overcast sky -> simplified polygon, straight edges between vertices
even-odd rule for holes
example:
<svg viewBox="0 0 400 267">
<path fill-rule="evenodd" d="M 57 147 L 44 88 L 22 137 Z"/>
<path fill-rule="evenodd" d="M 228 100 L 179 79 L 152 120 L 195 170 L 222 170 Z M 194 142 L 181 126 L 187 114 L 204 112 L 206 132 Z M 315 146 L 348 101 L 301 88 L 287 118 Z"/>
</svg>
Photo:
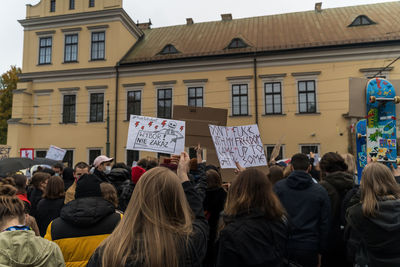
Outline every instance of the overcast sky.
<svg viewBox="0 0 400 267">
<path fill-rule="evenodd" d="M 124 8 L 134 21 L 146 22 L 150 17 L 153 28 L 158 27 L 182 24 L 186 24 L 186 18 L 192 17 L 195 23 L 200 22 L 220 20 L 220 14 L 227 13 L 231 13 L 234 19 L 239 18 L 303 11 L 313 10 L 316 1 L 310 0 L 249 0 L 243 1 L 221 0 L 156 0 L 148 0 L 144 1 L 134 0 L 124 0 Z M 25 18 L 26 4 L 37 4 L 40 0 L 1 0 L 3 5 L 0 9 L 0 31 L 1 35 L 0 48 L 0 74 L 8 70 L 11 64 L 21 67 L 22 61 L 23 27 L 16 21 Z M 386 2 L 381 0 L 327 0 L 323 1 L 322 8 L 327 8 Z"/>
</svg>

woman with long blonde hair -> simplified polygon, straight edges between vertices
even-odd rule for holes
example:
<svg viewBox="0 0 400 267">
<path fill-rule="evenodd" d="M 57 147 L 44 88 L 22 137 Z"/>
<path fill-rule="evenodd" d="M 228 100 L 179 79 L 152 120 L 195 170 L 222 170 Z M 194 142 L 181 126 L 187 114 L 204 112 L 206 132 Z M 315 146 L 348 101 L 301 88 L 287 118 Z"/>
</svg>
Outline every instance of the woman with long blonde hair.
<svg viewBox="0 0 400 267">
<path fill-rule="evenodd" d="M 218 267 L 227 266 L 231 267 L 238 266 L 242 267 L 249 266 L 282 266 L 288 232 L 285 211 L 278 198 L 272 189 L 272 184 L 264 173 L 256 169 L 249 169 L 241 172 L 233 182 L 229 190 L 225 206 L 222 229 L 219 234 L 217 264 Z"/>
<path fill-rule="evenodd" d="M 347 221 L 346 232 L 346 236 L 348 240 L 347 245 L 349 255 L 353 260 L 356 265 L 373 267 L 376 266 L 383 267 L 400 266 L 400 188 L 389 168 L 383 164 L 379 163 L 369 163 L 363 171 L 360 188 L 361 192 L 361 202 L 348 209 L 346 217 Z"/>
<path fill-rule="evenodd" d="M 164 167 L 156 167 L 146 172 L 137 183 L 123 218 L 115 230 L 100 246 L 92 257 L 87 266 L 138 266 L 155 267 L 200 266 L 205 255 L 208 230 L 207 223 L 205 219 L 201 199 L 194 189 L 188 178 L 189 164 L 190 159 L 187 153 L 183 152 L 180 158 L 176 174 Z"/>
</svg>

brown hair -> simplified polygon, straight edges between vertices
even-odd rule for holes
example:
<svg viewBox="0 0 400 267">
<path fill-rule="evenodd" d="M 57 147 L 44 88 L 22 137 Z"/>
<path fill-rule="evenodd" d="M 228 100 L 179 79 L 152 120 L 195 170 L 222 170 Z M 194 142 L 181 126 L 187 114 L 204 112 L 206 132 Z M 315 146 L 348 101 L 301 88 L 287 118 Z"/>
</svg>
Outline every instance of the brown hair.
<svg viewBox="0 0 400 267">
<path fill-rule="evenodd" d="M 62 178 L 58 176 L 51 176 L 48 181 L 45 191 L 43 195 L 43 198 L 50 199 L 56 199 L 63 198 L 65 195 L 64 182 Z"/>
<path fill-rule="evenodd" d="M 104 251 L 102 258 L 102 266 L 124 266 L 128 259 L 147 267 L 157 267 L 161 266 L 170 267 L 175 267 L 179 265 L 179 261 L 186 245 L 192 232 L 192 226 L 193 218 L 180 181 L 176 174 L 166 168 L 161 167 L 157 167 L 145 172 L 136 185 L 124 216 L 119 224 L 113 232 L 102 244 Z"/>
<path fill-rule="evenodd" d="M 281 167 L 279 166 L 271 166 L 269 169 L 268 177 L 272 184 L 273 185 L 278 181 L 282 179 L 283 179 L 283 171 Z"/>
<path fill-rule="evenodd" d="M 228 216 L 235 216 L 241 213 L 248 213 L 253 209 L 257 209 L 264 213 L 266 218 L 273 220 L 280 220 L 285 215 L 285 211 L 276 194 L 273 192 L 271 183 L 265 174 L 259 170 L 255 169 L 247 169 L 239 174 L 239 175 L 233 182 L 229 189 L 225 206 L 224 213 Z"/>
<path fill-rule="evenodd" d="M 340 171 L 346 171 L 348 170 L 348 166 L 345 162 L 343 157 L 337 153 L 333 152 L 328 152 L 322 156 L 321 160 L 319 164 L 321 171 L 325 176 L 326 173 L 330 173 Z"/>
<path fill-rule="evenodd" d="M 198 168 L 197 158 L 192 158 L 190 161 L 190 170 L 192 171 L 196 171 Z"/>
<path fill-rule="evenodd" d="M 378 201 L 384 198 L 392 200 L 399 199 L 400 197 L 400 188 L 395 179 L 392 173 L 388 167 L 380 163 L 373 162 L 366 165 L 363 171 L 362 176 L 360 188 L 361 192 L 361 196 L 362 210 L 364 215 L 368 217 L 374 217 L 376 214 L 376 212 L 379 208 Z"/>
<path fill-rule="evenodd" d="M 118 206 L 118 197 L 117 192 L 115 188 L 112 184 L 105 182 L 104 182 L 100 184 L 101 192 L 104 199 L 112 203 L 115 207 L 116 209 Z"/>
<path fill-rule="evenodd" d="M 210 188 L 218 188 L 222 186 L 222 179 L 220 175 L 217 171 L 211 169 L 206 172 L 207 182 L 207 187 Z"/>
<path fill-rule="evenodd" d="M 51 177 L 51 175 L 47 173 L 41 172 L 36 172 L 31 179 L 31 184 L 36 188 L 38 188 L 42 182 L 43 182 Z"/>
<path fill-rule="evenodd" d="M 27 193 L 26 191 L 27 181 L 27 177 L 25 175 L 21 174 L 15 174 L 13 176 L 18 193 L 23 193 L 21 194 Z"/>
<path fill-rule="evenodd" d="M 24 222 L 25 215 L 23 202 L 16 196 L 17 190 L 16 188 L 10 185 L 6 184 L 0 183 L 0 229 L 2 231 L 8 220 L 18 218 L 20 224 Z"/>
</svg>

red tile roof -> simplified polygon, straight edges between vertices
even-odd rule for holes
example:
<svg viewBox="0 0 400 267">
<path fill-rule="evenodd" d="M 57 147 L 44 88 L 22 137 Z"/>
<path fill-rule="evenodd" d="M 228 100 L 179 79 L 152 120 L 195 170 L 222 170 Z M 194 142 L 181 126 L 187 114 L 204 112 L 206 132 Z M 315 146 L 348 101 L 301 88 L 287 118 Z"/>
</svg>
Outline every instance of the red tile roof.
<svg viewBox="0 0 400 267">
<path fill-rule="evenodd" d="M 143 38 L 136 44 L 121 61 L 122 64 L 129 63 L 144 62 L 180 58 L 253 52 L 286 50 L 291 49 L 342 45 L 355 44 L 396 40 L 400 40 L 400 1 L 338 8 L 324 9 L 320 12 L 314 11 L 301 12 L 237 19 L 226 21 L 216 21 L 158 28 L 145 30 Z M 365 15 L 377 24 L 364 26 L 348 27 L 358 15 Z M 225 49 L 234 38 L 240 38 L 250 46 L 245 48 Z M 172 44 L 181 53 L 166 55 L 158 54 L 167 44 Z"/>
</svg>

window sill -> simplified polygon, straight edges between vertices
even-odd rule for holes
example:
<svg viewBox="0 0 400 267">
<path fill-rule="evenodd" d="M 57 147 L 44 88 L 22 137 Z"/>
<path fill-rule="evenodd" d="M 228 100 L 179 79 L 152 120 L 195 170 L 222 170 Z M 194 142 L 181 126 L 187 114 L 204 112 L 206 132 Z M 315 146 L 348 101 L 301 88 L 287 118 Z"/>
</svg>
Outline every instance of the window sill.
<svg viewBox="0 0 400 267">
<path fill-rule="evenodd" d="M 265 117 L 272 116 L 285 116 L 288 114 L 282 113 L 273 113 L 269 114 L 263 114 L 261 115 Z"/>
<path fill-rule="evenodd" d="M 52 63 L 39 63 L 35 66 L 45 66 L 52 65 Z"/>
<path fill-rule="evenodd" d="M 77 122 L 61 122 L 58 124 L 65 125 L 77 125 Z"/>
<path fill-rule="evenodd" d="M 295 115 L 321 115 L 321 113 L 319 112 L 316 112 L 312 113 L 295 113 Z"/>
<path fill-rule="evenodd" d="M 229 117 L 233 118 L 240 117 L 252 117 L 252 115 L 229 115 Z"/>
<path fill-rule="evenodd" d="M 47 124 L 47 126 L 52 124 L 50 123 L 34 123 L 31 125 L 36 126 L 46 126 Z"/>
<path fill-rule="evenodd" d="M 87 121 L 87 123 L 93 124 L 94 123 L 105 123 L 105 121 Z"/>
<path fill-rule="evenodd" d="M 68 64 L 79 63 L 79 61 L 66 61 L 62 62 L 62 64 Z"/>
<path fill-rule="evenodd" d="M 87 62 L 93 62 L 102 61 L 106 61 L 106 59 L 92 59 Z"/>
</svg>

